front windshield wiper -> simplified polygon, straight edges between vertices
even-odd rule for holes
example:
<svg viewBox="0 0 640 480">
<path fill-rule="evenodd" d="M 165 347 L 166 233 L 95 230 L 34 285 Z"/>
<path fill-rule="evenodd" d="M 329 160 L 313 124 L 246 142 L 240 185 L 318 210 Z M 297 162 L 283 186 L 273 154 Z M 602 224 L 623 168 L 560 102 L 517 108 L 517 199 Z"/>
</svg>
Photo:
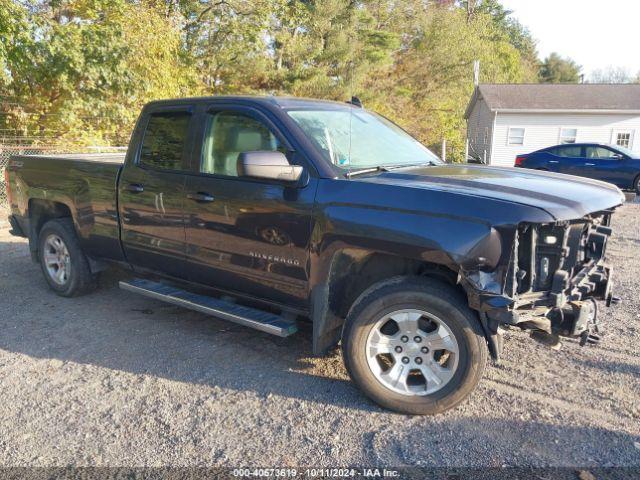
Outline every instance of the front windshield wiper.
<svg viewBox="0 0 640 480">
<path fill-rule="evenodd" d="M 413 167 L 422 166 L 436 166 L 441 164 L 431 161 L 412 164 L 404 164 L 384 165 L 352 171 L 345 173 L 345 176 L 348 178 L 358 175 L 363 174 L 381 172 L 385 172 L 396 169 Z"/>
<path fill-rule="evenodd" d="M 347 178 L 351 178 L 358 175 L 377 172 L 387 171 L 390 169 L 386 166 L 375 166 L 377 167 L 370 168 L 366 168 L 358 170 L 346 172 L 345 175 Z"/>
<path fill-rule="evenodd" d="M 429 162 L 424 162 L 413 164 L 404 164 L 386 165 L 382 167 L 386 169 L 386 170 L 390 170 L 394 169 L 405 168 L 421 166 L 435 166 L 439 165 L 439 163 L 432 161 L 427 161 Z"/>
</svg>

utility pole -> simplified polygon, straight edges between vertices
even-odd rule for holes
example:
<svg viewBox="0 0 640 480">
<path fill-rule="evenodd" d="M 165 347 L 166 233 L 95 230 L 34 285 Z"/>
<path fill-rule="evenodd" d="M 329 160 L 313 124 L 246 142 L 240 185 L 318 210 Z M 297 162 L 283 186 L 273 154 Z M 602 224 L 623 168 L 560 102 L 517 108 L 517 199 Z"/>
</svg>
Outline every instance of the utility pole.
<svg viewBox="0 0 640 480">
<path fill-rule="evenodd" d="M 464 163 L 468 163 L 469 155 L 469 141 L 468 134 L 465 143 L 465 152 Z"/>
<path fill-rule="evenodd" d="M 446 138 L 443 137 L 442 142 L 442 149 L 441 158 L 443 162 L 446 162 Z"/>
<path fill-rule="evenodd" d="M 478 60 L 474 60 L 473 65 L 473 69 L 474 87 L 478 87 L 479 83 L 480 65 L 480 61 Z"/>
</svg>

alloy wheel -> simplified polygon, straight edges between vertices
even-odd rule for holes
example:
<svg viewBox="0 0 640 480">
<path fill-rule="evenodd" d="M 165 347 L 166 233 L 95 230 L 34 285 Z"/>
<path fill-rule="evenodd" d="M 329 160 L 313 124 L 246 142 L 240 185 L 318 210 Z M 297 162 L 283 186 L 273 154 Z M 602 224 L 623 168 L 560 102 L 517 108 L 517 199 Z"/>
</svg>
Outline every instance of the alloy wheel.
<svg viewBox="0 0 640 480">
<path fill-rule="evenodd" d="M 368 365 L 375 378 L 385 387 L 397 393 L 408 396 L 420 396 L 429 395 L 443 388 L 452 379 L 458 365 L 459 347 L 453 333 L 444 321 L 431 313 L 414 309 L 406 309 L 392 312 L 379 319 L 374 325 L 367 338 L 366 351 Z"/>
</svg>

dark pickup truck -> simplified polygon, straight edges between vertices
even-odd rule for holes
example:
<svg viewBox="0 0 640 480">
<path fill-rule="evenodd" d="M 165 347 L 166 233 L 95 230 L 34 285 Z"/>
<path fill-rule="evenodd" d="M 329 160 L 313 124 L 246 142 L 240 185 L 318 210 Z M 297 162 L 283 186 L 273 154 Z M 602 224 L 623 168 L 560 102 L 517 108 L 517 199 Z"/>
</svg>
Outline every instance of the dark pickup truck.
<svg viewBox="0 0 640 480">
<path fill-rule="evenodd" d="M 13 156 L 6 170 L 13 233 L 27 237 L 33 259 L 41 264 L 46 281 L 55 292 L 66 297 L 88 292 L 96 285 L 98 273 L 112 263 L 134 271 L 133 280 L 120 282 L 123 288 L 281 336 L 293 334 L 299 322 L 311 321 L 314 353 L 319 354 L 340 344 L 351 379 L 372 399 L 384 406 L 405 413 L 434 414 L 453 407 L 469 396 L 479 382 L 489 355 L 499 359 L 504 328 L 530 329 L 551 342 L 561 336 L 580 337 L 582 344 L 598 342 L 597 299 L 612 304 L 611 269 L 603 263 L 612 213 L 625 199 L 617 188 L 601 181 L 522 169 L 443 164 L 435 155 L 391 122 L 354 104 L 274 97 L 216 97 L 152 102 L 142 110 L 125 157 L 114 155 Z"/>
</svg>

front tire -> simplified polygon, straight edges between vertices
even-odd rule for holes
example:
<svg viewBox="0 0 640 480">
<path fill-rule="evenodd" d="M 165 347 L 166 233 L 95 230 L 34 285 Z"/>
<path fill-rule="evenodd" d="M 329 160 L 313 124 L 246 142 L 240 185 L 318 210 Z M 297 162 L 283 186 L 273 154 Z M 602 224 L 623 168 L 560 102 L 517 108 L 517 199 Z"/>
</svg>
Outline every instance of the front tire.
<svg viewBox="0 0 640 480">
<path fill-rule="evenodd" d="M 636 194 L 636 195 L 640 196 L 640 175 L 638 175 L 635 180 L 634 183 L 634 190 Z"/>
<path fill-rule="evenodd" d="M 351 308 L 345 323 L 342 339 L 342 347 L 345 364 L 351 378 L 367 396 L 383 407 L 402 413 L 413 414 L 437 414 L 453 408 L 470 396 L 480 380 L 486 364 L 488 349 L 476 314 L 470 310 L 464 297 L 444 283 L 416 277 L 398 277 L 373 286 L 361 295 Z"/>
<path fill-rule="evenodd" d="M 38 252 L 40 264 L 45 278 L 50 287 L 56 294 L 66 297 L 78 296 L 94 290 L 97 284 L 97 277 L 91 273 L 88 260 L 80 248 L 72 220 L 67 217 L 47 221 L 40 231 L 38 238 Z"/>
</svg>

